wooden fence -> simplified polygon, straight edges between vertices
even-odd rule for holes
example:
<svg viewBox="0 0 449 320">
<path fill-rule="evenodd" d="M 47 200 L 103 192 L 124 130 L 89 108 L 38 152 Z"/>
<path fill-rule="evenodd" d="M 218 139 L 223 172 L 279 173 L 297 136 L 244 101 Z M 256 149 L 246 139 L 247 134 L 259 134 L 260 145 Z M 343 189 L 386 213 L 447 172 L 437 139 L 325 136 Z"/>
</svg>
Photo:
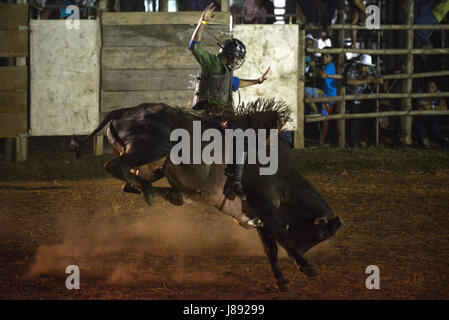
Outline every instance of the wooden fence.
<svg viewBox="0 0 449 320">
<path fill-rule="evenodd" d="M 303 80 L 298 97 L 298 120 L 300 114 L 304 114 L 304 102 L 316 102 L 337 101 L 336 114 L 328 116 L 312 117 L 306 115 L 303 123 L 318 122 L 329 120 L 337 120 L 337 142 L 339 147 L 345 148 L 345 119 L 376 118 L 396 116 L 401 117 L 401 144 L 406 145 L 412 144 L 412 116 L 417 115 L 449 115 L 449 110 L 425 111 L 412 110 L 412 99 L 435 97 L 449 97 L 449 92 L 444 92 L 432 94 L 428 93 L 413 93 L 412 80 L 418 78 L 449 76 L 449 70 L 445 70 L 436 72 L 414 73 L 413 66 L 414 55 L 424 54 L 431 55 L 449 54 L 449 48 L 423 49 L 414 48 L 414 32 L 419 29 L 430 30 L 449 30 L 449 25 L 414 25 L 414 0 L 403 0 L 407 2 L 404 14 L 407 18 L 406 25 L 380 25 L 377 31 L 388 30 L 406 30 L 406 48 L 400 49 L 365 49 L 343 48 L 345 39 L 344 31 L 354 29 L 365 29 L 367 27 L 347 25 L 343 24 L 344 20 L 344 10 L 340 9 L 338 13 L 338 23 L 332 26 L 333 30 L 338 30 L 338 48 L 326 49 L 307 49 L 307 53 L 332 53 L 337 55 L 337 73 L 332 78 L 340 80 L 344 79 L 345 60 L 344 53 L 354 53 L 376 55 L 405 55 L 403 74 L 381 75 L 385 79 L 403 79 L 403 93 L 368 94 L 358 95 L 345 95 L 345 85 L 343 81 L 339 81 L 338 90 L 340 96 L 328 98 L 304 98 L 304 87 Z M 400 111 L 382 112 L 355 114 L 346 114 L 345 102 L 352 100 L 363 100 L 366 99 L 402 99 Z M 304 148 L 304 128 L 299 121 L 295 137 L 295 148 Z M 300 74 L 304 75 L 305 51 L 299 52 L 299 64 Z M 305 30 L 300 30 L 299 37 L 300 48 L 305 48 Z"/>
<path fill-rule="evenodd" d="M 16 157 L 17 161 L 26 161 L 26 148 L 28 121 L 27 110 L 28 102 L 28 68 L 26 65 L 26 59 L 29 51 L 28 46 L 28 6 L 25 4 L 9 4 L 0 4 L 0 57 L 8 58 L 8 66 L 0 67 L 0 138 L 6 138 L 5 155 L 5 160 L 9 161 L 12 157 L 13 138 L 15 138 L 16 144 Z"/>
</svg>

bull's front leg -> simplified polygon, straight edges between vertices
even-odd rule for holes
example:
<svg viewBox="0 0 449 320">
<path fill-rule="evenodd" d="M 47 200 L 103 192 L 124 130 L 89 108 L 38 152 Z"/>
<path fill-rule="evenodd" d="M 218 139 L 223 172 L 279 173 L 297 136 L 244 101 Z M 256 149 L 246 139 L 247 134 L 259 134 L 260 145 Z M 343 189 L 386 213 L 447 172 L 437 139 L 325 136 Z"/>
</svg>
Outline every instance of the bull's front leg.
<svg viewBox="0 0 449 320">
<path fill-rule="evenodd" d="M 281 246 L 285 248 L 288 253 L 295 261 L 300 271 L 312 278 L 316 277 L 318 275 L 318 271 L 301 255 L 297 244 L 288 231 L 279 211 L 270 199 L 262 200 L 260 196 L 256 199 L 252 199 L 250 194 L 250 202 L 256 209 L 264 225 L 264 228 Z"/>
<path fill-rule="evenodd" d="M 263 244 L 265 252 L 269 260 L 275 280 L 277 285 L 280 290 L 290 292 L 291 290 L 289 283 L 289 280 L 285 278 L 279 265 L 278 260 L 278 248 L 276 242 L 271 236 L 262 230 L 264 229 L 258 229 L 258 234 Z"/>
</svg>

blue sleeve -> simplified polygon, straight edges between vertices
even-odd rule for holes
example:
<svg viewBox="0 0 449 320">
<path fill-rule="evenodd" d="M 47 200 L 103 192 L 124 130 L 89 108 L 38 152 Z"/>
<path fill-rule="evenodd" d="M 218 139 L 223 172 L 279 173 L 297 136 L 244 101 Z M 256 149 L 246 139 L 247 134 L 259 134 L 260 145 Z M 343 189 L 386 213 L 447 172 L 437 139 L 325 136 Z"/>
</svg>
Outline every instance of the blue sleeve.
<svg viewBox="0 0 449 320">
<path fill-rule="evenodd" d="M 240 85 L 240 80 L 239 78 L 234 76 L 232 80 L 232 91 L 234 91 L 234 92 L 238 90 Z"/>
<path fill-rule="evenodd" d="M 189 49 L 189 50 L 193 51 L 194 49 L 195 44 L 197 44 L 201 42 L 199 41 L 195 41 L 191 40 L 188 47 Z"/>
<path fill-rule="evenodd" d="M 326 71 L 326 74 L 331 75 L 332 75 L 336 74 L 336 70 L 334 64 L 332 62 L 327 65 L 326 66 L 324 70 L 325 73 Z"/>
</svg>

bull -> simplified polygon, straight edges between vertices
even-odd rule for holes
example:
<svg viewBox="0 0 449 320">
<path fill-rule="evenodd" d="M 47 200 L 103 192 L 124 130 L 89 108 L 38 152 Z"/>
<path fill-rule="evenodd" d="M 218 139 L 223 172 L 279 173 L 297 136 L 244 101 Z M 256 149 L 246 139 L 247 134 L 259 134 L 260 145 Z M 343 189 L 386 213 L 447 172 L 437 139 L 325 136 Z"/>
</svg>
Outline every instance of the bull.
<svg viewBox="0 0 449 320">
<path fill-rule="evenodd" d="M 242 181 L 247 197 L 244 201 L 237 197 L 229 199 L 223 195 L 223 188 L 226 180 L 223 164 L 174 164 L 167 156 L 176 142 L 170 140 L 170 133 L 177 128 L 183 128 L 192 134 L 193 122 L 199 118 L 190 112 L 161 103 L 144 103 L 139 106 L 112 111 L 88 137 L 81 142 L 73 138 L 71 142 L 72 149 L 80 156 L 82 145 L 96 135 L 105 126 L 109 123 L 107 134 L 109 142 L 121 155 L 105 164 L 105 169 L 114 176 L 126 182 L 123 190 L 143 194 L 145 200 L 150 206 L 154 195 L 160 195 L 175 205 L 182 205 L 187 198 L 208 204 L 231 216 L 248 227 L 255 226 L 269 261 L 277 286 L 282 290 L 290 290 L 289 281 L 284 275 L 278 263 L 278 244 L 282 246 L 304 274 L 312 278 L 318 275 L 318 270 L 303 257 L 308 250 L 323 241 L 332 237 L 343 224 L 342 219 L 335 215 L 321 195 L 302 175 L 292 156 L 289 143 L 279 135 L 278 148 L 279 166 L 275 175 L 259 175 L 259 163 L 247 165 Z M 265 129 L 280 128 L 285 122 L 285 105 L 273 100 L 264 101 L 258 100 L 249 106 L 244 114 L 236 114 L 231 120 L 244 128 Z M 165 176 L 172 188 L 153 187 L 151 183 Z M 202 121 L 202 131 L 214 127 L 214 122 Z M 245 216 L 252 220 L 239 221 Z"/>
</svg>

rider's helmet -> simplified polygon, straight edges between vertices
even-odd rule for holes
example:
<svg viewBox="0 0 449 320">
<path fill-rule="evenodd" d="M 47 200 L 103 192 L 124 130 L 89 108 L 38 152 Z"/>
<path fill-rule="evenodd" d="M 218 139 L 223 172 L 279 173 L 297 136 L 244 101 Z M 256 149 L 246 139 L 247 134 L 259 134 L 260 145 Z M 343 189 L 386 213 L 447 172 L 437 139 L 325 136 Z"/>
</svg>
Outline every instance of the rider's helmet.
<svg viewBox="0 0 449 320">
<path fill-rule="evenodd" d="M 228 67 L 232 70 L 235 70 L 241 67 L 245 61 L 246 52 L 246 48 L 244 44 L 240 40 L 232 38 L 225 41 L 221 46 L 219 51 L 219 55 L 225 57 L 227 62 Z"/>
</svg>

